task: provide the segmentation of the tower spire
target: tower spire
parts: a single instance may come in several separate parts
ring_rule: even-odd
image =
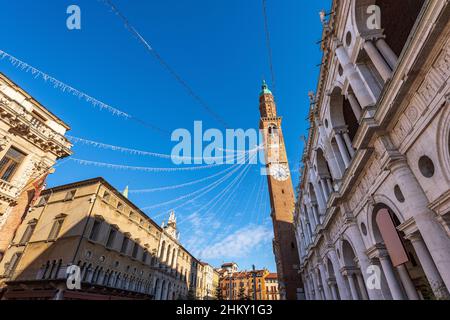
[[[129,189],[128,184],[122,193],[124,197],[128,199],[129,191]]]
[[[275,104],[274,97],[265,80],[263,80],[262,83],[260,95],[259,99],[260,103],[259,110],[260,108],[260,113],[261,117],[276,117],[276,108]]]
[[[265,80],[263,78],[262,83],[262,90],[260,94],[260,96],[265,95],[263,94],[268,94],[272,95],[272,93],[269,88]]]

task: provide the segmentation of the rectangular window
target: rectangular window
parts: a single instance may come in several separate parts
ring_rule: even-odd
[[[120,252],[124,254],[126,254],[127,249],[129,241],[130,240],[126,237],[124,237],[121,248]]]
[[[97,241],[98,240],[98,236],[100,232],[101,225],[101,221],[97,220],[94,220],[94,223],[90,234],[89,239],[93,241]]]
[[[114,246],[115,236],[116,238],[117,230],[115,228],[111,228],[109,232],[109,233],[107,241],[106,247],[111,248]]]
[[[30,239],[35,229],[36,225],[36,223],[29,223],[19,243],[22,244],[22,245],[27,243]]]
[[[9,182],[16,171],[26,156],[25,154],[13,147],[11,147],[0,161],[0,179]]]
[[[103,198],[105,201],[109,201],[110,197],[110,193],[106,191],[103,193]]]
[[[22,253],[16,252],[12,257],[10,261],[7,265],[5,269],[6,269],[6,275],[10,277],[12,275],[16,268],[19,262],[22,255]]]
[[[146,263],[147,258],[148,254],[148,253],[145,249],[142,256],[142,262]]]
[[[46,123],[47,119],[38,113],[34,110],[33,109],[32,113],[34,117],[35,118],[41,122],[44,123]]]
[[[55,220],[52,227],[49,235],[48,240],[55,240],[58,236],[60,232],[64,219],[58,219],[56,220]]]
[[[138,243],[134,243],[134,245],[132,253],[132,257],[135,258],[137,257],[137,255],[139,247]]]
[[[37,207],[46,205],[48,201],[50,196],[42,196],[39,200],[38,204],[36,205]]]
[[[64,200],[65,201],[69,201],[73,200],[76,192],[76,190],[72,190],[68,192],[67,192],[65,197]]]

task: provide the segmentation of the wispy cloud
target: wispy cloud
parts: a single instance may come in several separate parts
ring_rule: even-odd
[[[229,259],[245,257],[263,244],[271,242],[273,235],[270,228],[263,226],[251,225],[240,229],[211,245],[199,251],[198,256],[204,259]]]

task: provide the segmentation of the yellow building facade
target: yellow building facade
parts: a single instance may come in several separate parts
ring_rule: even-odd
[[[225,300],[268,300],[266,285],[266,277],[270,274],[268,270],[264,269],[263,270],[232,272],[226,272],[222,274],[222,278],[220,280],[220,286],[222,290],[222,298]]]
[[[175,215],[171,214],[167,224],[162,227],[158,225],[123,195],[102,178],[95,178],[48,189],[43,192],[35,205],[25,217],[0,264],[0,270],[3,299],[143,299],[172,300],[186,297],[191,287],[198,299],[203,299],[202,293],[204,280],[197,260],[179,243]],[[70,288],[70,284],[67,280],[75,266],[80,273],[76,275],[80,283],[80,288]]]

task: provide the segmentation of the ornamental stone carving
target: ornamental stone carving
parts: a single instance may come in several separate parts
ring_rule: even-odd
[[[7,136],[0,136],[0,151],[4,150],[7,146],[8,147],[11,141],[11,139]]]

